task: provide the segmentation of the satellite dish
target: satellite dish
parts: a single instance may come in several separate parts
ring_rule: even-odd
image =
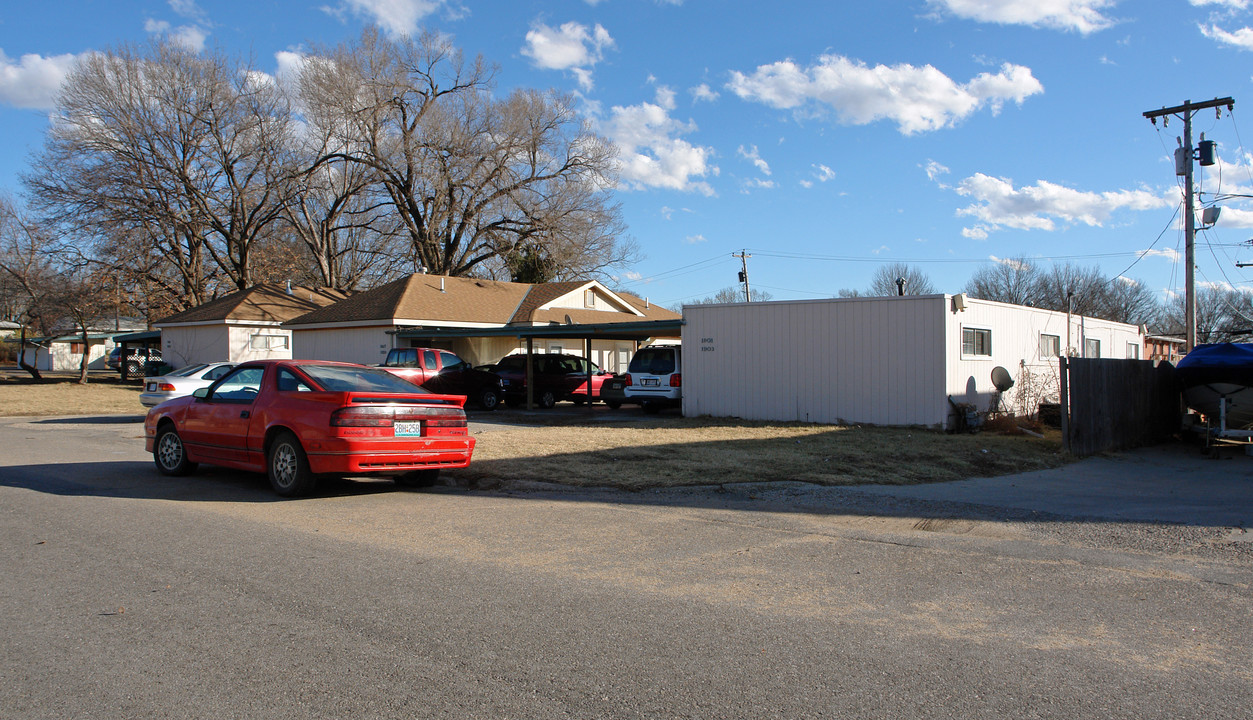
[[[994,386],[998,392],[1004,392],[1014,386],[1014,381],[1007,370],[1001,366],[996,366],[991,373],[991,379]]]

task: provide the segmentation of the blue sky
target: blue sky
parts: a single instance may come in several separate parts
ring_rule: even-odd
[[[1171,157],[1183,123],[1152,126],[1143,111],[1227,96],[1235,98],[1235,113],[1204,111],[1195,118],[1193,134],[1217,141],[1220,163],[1198,175],[1206,201],[1216,193],[1253,195],[1253,128],[1253,0],[926,0],[855,3],[724,0],[460,0],[66,0],[41,3],[6,3],[0,15],[0,190],[20,191],[18,177],[40,144],[57,85],[76,55],[165,33],[196,48],[215,46],[250,56],[267,73],[316,47],[353,38],[371,22],[392,34],[434,29],[499,66],[498,88],[550,87],[578,94],[581,110],[621,148],[622,176],[618,193],[629,229],[646,257],[621,275],[621,285],[666,306],[706,296],[736,283],[739,251],[748,251],[750,282],[778,299],[828,298],[843,288],[864,289],[879,264],[916,263],[942,292],[958,292],[979,265],[1020,257],[1100,266],[1110,278],[1125,273],[1165,296],[1183,288],[1181,193]],[[1253,269],[1236,269],[1235,261],[1253,262],[1253,203],[1225,199],[1219,224],[1197,236],[1198,281],[1253,291]]]

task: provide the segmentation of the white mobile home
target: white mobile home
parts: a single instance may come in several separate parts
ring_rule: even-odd
[[[972,403],[985,412],[996,399],[991,377],[994,367],[1004,367],[1017,384],[1000,399],[1006,410],[1057,397],[1057,356],[1064,353],[1084,357],[1141,358],[1143,339],[1138,327],[1051,311],[949,295],[931,295],[685,306],[682,339],[684,350],[684,414],[766,420],[948,427],[953,410],[949,400]]]

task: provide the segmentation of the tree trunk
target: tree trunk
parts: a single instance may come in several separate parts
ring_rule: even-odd
[[[78,384],[88,384],[88,371],[90,359],[90,348],[88,330],[84,322],[82,333],[83,354],[80,363],[80,374]]]
[[[33,379],[38,380],[42,379],[41,375],[35,366],[28,364],[25,359],[25,352],[28,345],[26,337],[26,326],[22,325],[18,359],[19,367],[29,373]]]

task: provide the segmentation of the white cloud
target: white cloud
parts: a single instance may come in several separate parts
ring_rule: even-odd
[[[1085,35],[1110,27],[1115,21],[1101,13],[1104,9],[1114,6],[1114,0],[929,0],[930,4],[959,17],[976,21],[1010,25],[1018,25],[1078,32]]]
[[[767,162],[760,157],[757,146],[751,146],[751,150],[748,150],[742,145],[738,147],[737,154],[751,162],[764,174],[768,176],[772,174]]]
[[[1253,228],[1253,211],[1242,209],[1237,207],[1227,206],[1222,209],[1220,221],[1221,225],[1225,228]]]
[[[706,101],[711,102],[715,101],[720,97],[719,93],[710,88],[708,84],[703,83],[689,90],[694,102]]]
[[[990,254],[989,259],[994,262],[1011,268],[1017,270],[1024,270],[1031,267],[1030,263],[1021,260],[1010,258],[1001,258]]]
[[[1011,180],[978,173],[960,182],[954,189],[960,195],[972,198],[976,203],[957,210],[958,216],[970,216],[979,221],[975,227],[962,231],[966,237],[986,237],[989,232],[1004,228],[1053,231],[1057,221],[1100,227],[1117,209],[1143,210],[1168,207],[1173,201],[1144,190],[1101,192],[1083,192],[1045,181],[1039,181],[1033,186],[1015,188]]]
[[[950,172],[949,168],[933,160],[929,160],[924,167],[925,172],[930,180],[935,181],[939,176],[948,174]]]
[[[1176,249],[1167,248],[1165,249],[1150,249],[1136,252],[1140,258],[1148,257],[1163,257],[1176,264],[1181,259],[1181,255]]]
[[[753,178],[743,182],[741,192],[747,194],[756,189],[770,189],[775,187],[775,182],[771,180],[767,180],[762,178]]]
[[[1215,25],[1208,26],[1200,25],[1200,30],[1206,37],[1224,44],[1236,47],[1245,50],[1253,50],[1253,28],[1244,27],[1232,32],[1224,30]]]
[[[1005,63],[997,74],[983,73],[960,85],[932,66],[916,67],[912,65],[872,66],[839,55],[823,55],[815,65],[805,68],[790,60],[760,66],[750,75],[734,71],[727,87],[742,99],[759,102],[780,109],[803,110],[815,104],[833,110],[843,124],[862,125],[885,119],[896,122],[901,132],[906,135],[948,127],[986,106],[996,115],[1008,99],[1020,104],[1029,96],[1043,92],[1043,87],[1027,67]]]
[[[976,225],[976,226],[968,228],[963,228],[961,231],[961,235],[969,239],[982,240],[986,240],[988,237],[988,232],[984,227]]]
[[[199,7],[195,0],[168,0],[168,4],[173,11],[179,15],[185,17],[195,20],[202,23],[207,22],[207,16],[203,9]]]
[[[823,164],[814,164],[814,175],[819,182],[826,182],[835,178],[836,174],[834,170]]]
[[[415,34],[422,19],[449,4],[444,0],[344,0],[335,8],[323,6],[323,10],[330,13],[342,15],[345,10],[380,26],[387,34],[393,37],[408,34]]]
[[[700,178],[719,175],[719,168],[712,164],[713,148],[694,145],[677,136],[697,131],[693,122],[684,123],[668,116],[670,109],[659,103],[645,103],[637,105],[613,107],[609,118],[600,123],[600,130],[619,147],[619,174],[628,189],[660,188],[699,192],[707,196],[715,195],[712,187]],[[659,99],[663,104],[667,98],[660,92]]]
[[[589,91],[592,87],[591,69],[603,58],[606,50],[614,47],[614,42],[605,28],[598,23],[591,29],[577,22],[566,22],[557,29],[538,22],[526,35],[526,44],[520,52],[532,59],[534,66],[544,69],[572,71],[582,89]]]
[[[1249,4],[1249,0],[1189,0],[1191,5],[1199,7],[1211,5],[1216,5],[1220,7],[1235,10],[1242,10],[1247,8]]]
[[[197,53],[203,51],[208,37],[209,31],[197,25],[186,25],[171,29],[170,22],[147,19],[144,24],[144,30],[150,34],[163,35],[173,43]]]
[[[62,83],[77,58],[73,53],[46,57],[35,54],[25,54],[16,62],[0,51],[0,103],[23,109],[52,110],[56,96]]]
[[[696,234],[698,235],[687,236],[684,240],[685,243],[690,244],[695,244],[704,243],[708,240],[701,234]]]

